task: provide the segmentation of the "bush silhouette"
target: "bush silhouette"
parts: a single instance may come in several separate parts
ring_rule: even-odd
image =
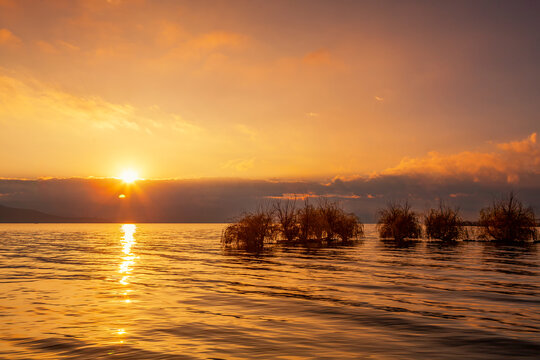
[[[424,220],[426,236],[432,239],[439,239],[443,241],[454,241],[464,236],[464,232],[462,224],[462,219],[457,209],[453,209],[441,203],[438,209],[430,209]]]
[[[348,214],[334,202],[334,203],[326,201],[321,201],[318,208],[319,216],[327,240],[331,241],[337,238],[344,242],[361,237],[364,235],[363,225],[354,214]]]
[[[222,243],[227,246],[232,246],[249,250],[262,250],[265,243],[275,240],[276,228],[271,215],[268,211],[260,210],[253,214],[248,213],[243,215],[237,222],[226,227],[222,235]]]
[[[313,206],[306,200],[302,208],[296,209],[296,201],[287,200],[274,203],[272,210],[260,210],[255,213],[246,213],[236,222],[226,227],[222,235],[222,243],[226,246],[232,246],[252,250],[261,250],[265,245],[279,239],[292,244],[298,243],[302,244],[331,242],[339,240],[346,242],[363,236],[363,225],[355,215],[346,213],[336,202],[320,201],[318,206]]]
[[[378,213],[377,229],[378,229],[380,238],[391,238],[400,241],[406,238],[419,238],[421,235],[421,227],[416,213],[411,210],[411,206],[406,201],[404,204],[396,203],[389,203],[385,209],[380,209]]]
[[[525,207],[520,200],[518,200],[512,192],[506,198],[493,202],[492,205],[481,210],[479,223],[480,229],[480,237],[487,239],[492,239],[498,241],[514,241],[537,240],[537,234],[534,210],[530,207]]]
[[[339,237],[341,241],[345,242],[353,239],[357,239],[363,237],[364,233],[363,224],[359,220],[357,216],[353,214],[342,214],[337,220],[334,224],[333,233]]]
[[[304,207],[298,210],[297,216],[299,229],[299,240],[304,243],[309,241],[316,240],[320,243],[323,239],[323,236],[325,232],[325,226],[324,219],[320,211],[312,205],[306,201]]]
[[[297,219],[296,203],[296,199],[292,200],[287,199],[286,201],[278,201],[273,204],[275,219],[277,223],[278,230],[284,239],[290,242],[292,242],[298,237],[300,230]]]

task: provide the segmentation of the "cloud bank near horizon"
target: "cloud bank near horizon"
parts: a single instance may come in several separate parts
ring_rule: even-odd
[[[540,207],[540,186],[540,175],[534,175],[528,179],[528,185],[521,186],[514,183],[502,182],[481,183],[467,178],[447,178],[443,180],[412,175],[381,175],[347,180],[337,178],[327,183],[311,181],[277,181],[229,179],[182,180],[143,180],[130,187],[115,179],[78,179],[0,180],[0,204],[9,206],[34,209],[61,216],[92,217],[123,222],[224,222],[232,220],[244,211],[250,211],[262,204],[267,204],[278,199],[297,198],[300,202],[306,199],[313,202],[322,197],[338,201],[349,211],[356,213],[365,222],[373,222],[378,209],[393,201],[408,200],[416,210],[421,212],[437,205],[440,200],[460,208],[467,219],[476,220],[479,209],[487,205],[493,200],[511,191],[515,191],[524,202],[535,207],[537,211]],[[125,199],[118,199],[119,194],[127,194]]]
[[[435,206],[441,201],[460,207],[467,218],[474,221],[480,208],[487,205],[495,198],[511,191],[516,191],[525,202],[536,207],[540,207],[540,145],[537,141],[537,133],[532,133],[524,139],[500,143],[492,143],[486,151],[467,151],[446,155],[431,152],[426,157],[405,159],[395,166],[369,176],[335,177],[328,181],[304,180],[264,180],[230,179],[138,180],[135,185],[127,185],[116,179],[108,178],[53,178],[34,180],[0,179],[0,204],[17,207],[35,209],[61,216],[92,217],[121,221],[168,222],[228,222],[242,212],[252,210],[258,205],[281,199],[291,199],[316,201],[322,197],[341,202],[347,210],[354,212],[364,221],[373,222],[378,209],[392,201],[409,200],[419,212]],[[128,195],[123,199],[117,198],[121,194]]]

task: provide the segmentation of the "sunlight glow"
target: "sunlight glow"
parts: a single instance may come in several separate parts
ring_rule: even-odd
[[[138,177],[138,173],[136,171],[129,169],[131,170],[126,170],[121,174],[119,178],[124,182],[130,184],[128,183],[132,183],[139,179]]]

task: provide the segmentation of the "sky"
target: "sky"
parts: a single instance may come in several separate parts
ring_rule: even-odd
[[[126,1],[118,0],[30,1],[0,0],[0,179],[112,178],[129,168],[138,172],[141,178],[154,181],[203,179],[271,182],[327,184],[337,180],[367,182],[390,178],[430,180],[433,186],[464,181],[490,189],[494,186],[531,189],[540,173],[540,148],[537,137],[540,109],[540,50],[539,1]],[[0,201],[15,195],[0,192]]]

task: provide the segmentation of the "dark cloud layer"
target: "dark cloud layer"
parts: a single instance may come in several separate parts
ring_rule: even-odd
[[[115,179],[84,179],[0,180],[0,204],[8,206],[33,209],[61,216],[95,217],[116,221],[159,222],[227,222],[243,211],[252,210],[257,206],[281,198],[296,197],[301,200],[306,197],[315,202],[319,196],[340,201],[347,210],[355,212],[364,222],[374,222],[376,210],[391,201],[408,200],[419,212],[437,204],[439,199],[461,208],[466,218],[472,220],[476,219],[479,209],[487,205],[493,200],[510,191],[515,191],[524,202],[539,210],[540,203],[540,175],[534,175],[519,185],[502,181],[480,182],[468,177],[441,178],[425,176],[403,175],[382,175],[349,179],[337,178],[327,183],[311,181],[273,181],[230,179],[174,180],[140,180],[134,185],[126,185]],[[127,194],[125,199],[118,199],[119,194]]]

